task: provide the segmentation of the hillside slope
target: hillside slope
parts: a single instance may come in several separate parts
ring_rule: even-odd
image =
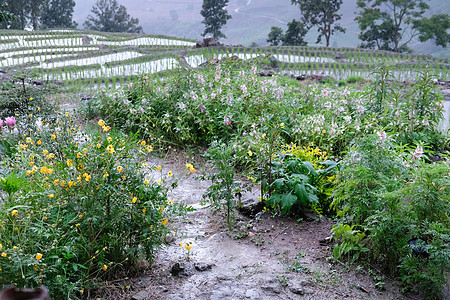
[[[291,0],[230,0],[228,10],[232,17],[224,29],[227,38],[223,42],[233,44],[242,44],[247,46],[254,42],[260,45],[267,45],[266,38],[272,26],[278,26],[285,29],[287,23],[294,19],[300,19],[300,10],[291,4]],[[145,32],[151,34],[159,34],[196,39],[200,39],[205,25],[201,23],[203,19],[200,13],[203,0],[119,0],[119,3],[123,4],[131,15],[138,18]],[[331,38],[331,46],[336,47],[355,47],[360,43],[358,39],[359,29],[354,20],[356,11],[356,0],[345,0],[341,8],[342,18],[340,22],[348,31],[344,34],[337,34]],[[442,57],[450,58],[450,51],[441,47],[434,46],[433,42],[411,44],[412,48],[419,53],[433,54]],[[90,12],[93,0],[76,0],[74,18],[81,26]],[[450,13],[450,7],[446,0],[429,0],[431,14],[442,13]],[[310,45],[315,45],[317,33],[313,28],[308,35],[307,40]]]

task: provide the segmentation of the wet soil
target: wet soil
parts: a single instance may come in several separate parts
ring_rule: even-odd
[[[220,213],[213,214],[208,205],[202,205],[202,196],[211,182],[195,180],[195,175],[206,171],[209,167],[196,165],[197,171],[190,175],[184,167],[185,161],[175,159],[151,160],[149,164],[164,165],[163,172],[172,171],[178,180],[178,187],[170,192],[170,199],[196,208],[185,217],[170,221],[174,233],[166,239],[167,243],[158,253],[154,263],[135,278],[123,284],[126,288],[120,298],[137,300],[152,299],[306,299],[422,299],[421,295],[402,295],[396,283],[369,266],[360,267],[338,262],[332,259],[331,244],[327,241],[334,221],[314,215],[302,221],[280,216],[274,216],[268,212],[259,213],[253,218],[237,214],[233,232],[227,230],[225,216]],[[243,197],[257,198],[258,194],[256,189]],[[192,243],[192,249],[188,252],[183,246],[188,242]],[[369,275],[368,267],[372,269]]]

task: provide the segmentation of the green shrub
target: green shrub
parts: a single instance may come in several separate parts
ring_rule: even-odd
[[[142,160],[153,148],[144,141],[138,141],[112,129],[100,119],[98,128],[88,129],[86,133],[80,133],[67,116],[63,115],[25,136],[14,146],[17,150],[16,155],[3,161],[5,169],[15,171],[6,175],[0,187],[9,194],[8,201],[0,194],[3,199],[0,209],[0,281],[1,285],[14,284],[20,287],[32,287],[42,283],[49,287],[53,297],[58,299],[79,297],[84,289],[95,287],[103,280],[112,278],[119,272],[133,270],[141,259],[152,261],[154,254],[168,230],[166,226],[174,212],[180,212],[180,207],[171,204],[167,198],[167,189],[163,182],[167,176],[162,175],[158,182],[144,176]]]
[[[428,164],[424,163],[423,147],[418,145],[414,153],[409,153],[403,148],[390,144],[389,139],[380,133],[380,137],[373,135],[355,141],[354,146],[343,161],[334,195],[334,204],[340,209],[341,227],[348,223],[362,228],[362,233],[368,234],[365,243],[370,246],[371,256],[392,274],[400,277],[406,289],[414,289],[418,286],[430,298],[439,298],[447,277],[450,271],[450,229],[450,192],[447,188],[450,184],[450,167],[444,162]],[[343,247],[348,241],[343,240],[337,248],[343,254],[360,250],[351,247],[360,245],[350,243],[348,247]]]
[[[268,205],[280,208],[282,213],[298,213],[307,208],[315,209],[320,215],[324,211],[329,212],[329,204],[328,199],[333,188],[333,182],[337,169],[337,163],[327,159],[318,148],[314,149],[302,148],[292,145],[285,151],[279,152],[275,154],[270,167],[269,183],[265,179],[262,186],[267,186],[269,197],[266,202]]]

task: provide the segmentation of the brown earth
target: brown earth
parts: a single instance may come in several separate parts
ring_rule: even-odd
[[[369,265],[362,266],[338,262],[332,259],[331,245],[326,240],[330,235],[333,221],[313,215],[308,222],[280,216],[273,216],[270,212],[259,213],[254,219],[238,214],[234,232],[228,232],[224,216],[220,214],[212,214],[209,207],[201,205],[202,196],[210,182],[196,180],[195,175],[206,171],[207,167],[194,164],[199,170],[189,175],[184,166],[186,160],[173,154],[173,159],[153,159],[148,162],[155,165],[164,165],[163,172],[173,171],[174,178],[178,178],[178,187],[170,193],[170,198],[196,208],[185,217],[170,221],[172,228],[176,233],[166,239],[166,245],[159,251],[154,263],[134,278],[110,283],[108,289],[100,289],[94,299],[133,299],[137,300],[152,299],[295,299],[423,299],[420,295],[403,295],[396,283]],[[178,244],[192,242],[188,260],[187,250]],[[257,199],[256,189],[251,196]],[[178,263],[180,268],[173,267]],[[383,288],[377,290],[377,285]]]

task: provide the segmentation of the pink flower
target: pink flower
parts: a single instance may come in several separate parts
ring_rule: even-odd
[[[415,160],[417,160],[421,158],[423,153],[424,153],[423,148],[423,147],[418,145],[415,151],[412,155],[412,159]]]
[[[5,120],[5,125],[9,127],[13,127],[16,123],[16,121],[14,117],[7,117]]]
[[[3,120],[0,119],[0,131],[3,126]]]
[[[382,130],[378,132],[377,133],[381,140],[385,139],[387,137],[386,132],[385,132]]]

